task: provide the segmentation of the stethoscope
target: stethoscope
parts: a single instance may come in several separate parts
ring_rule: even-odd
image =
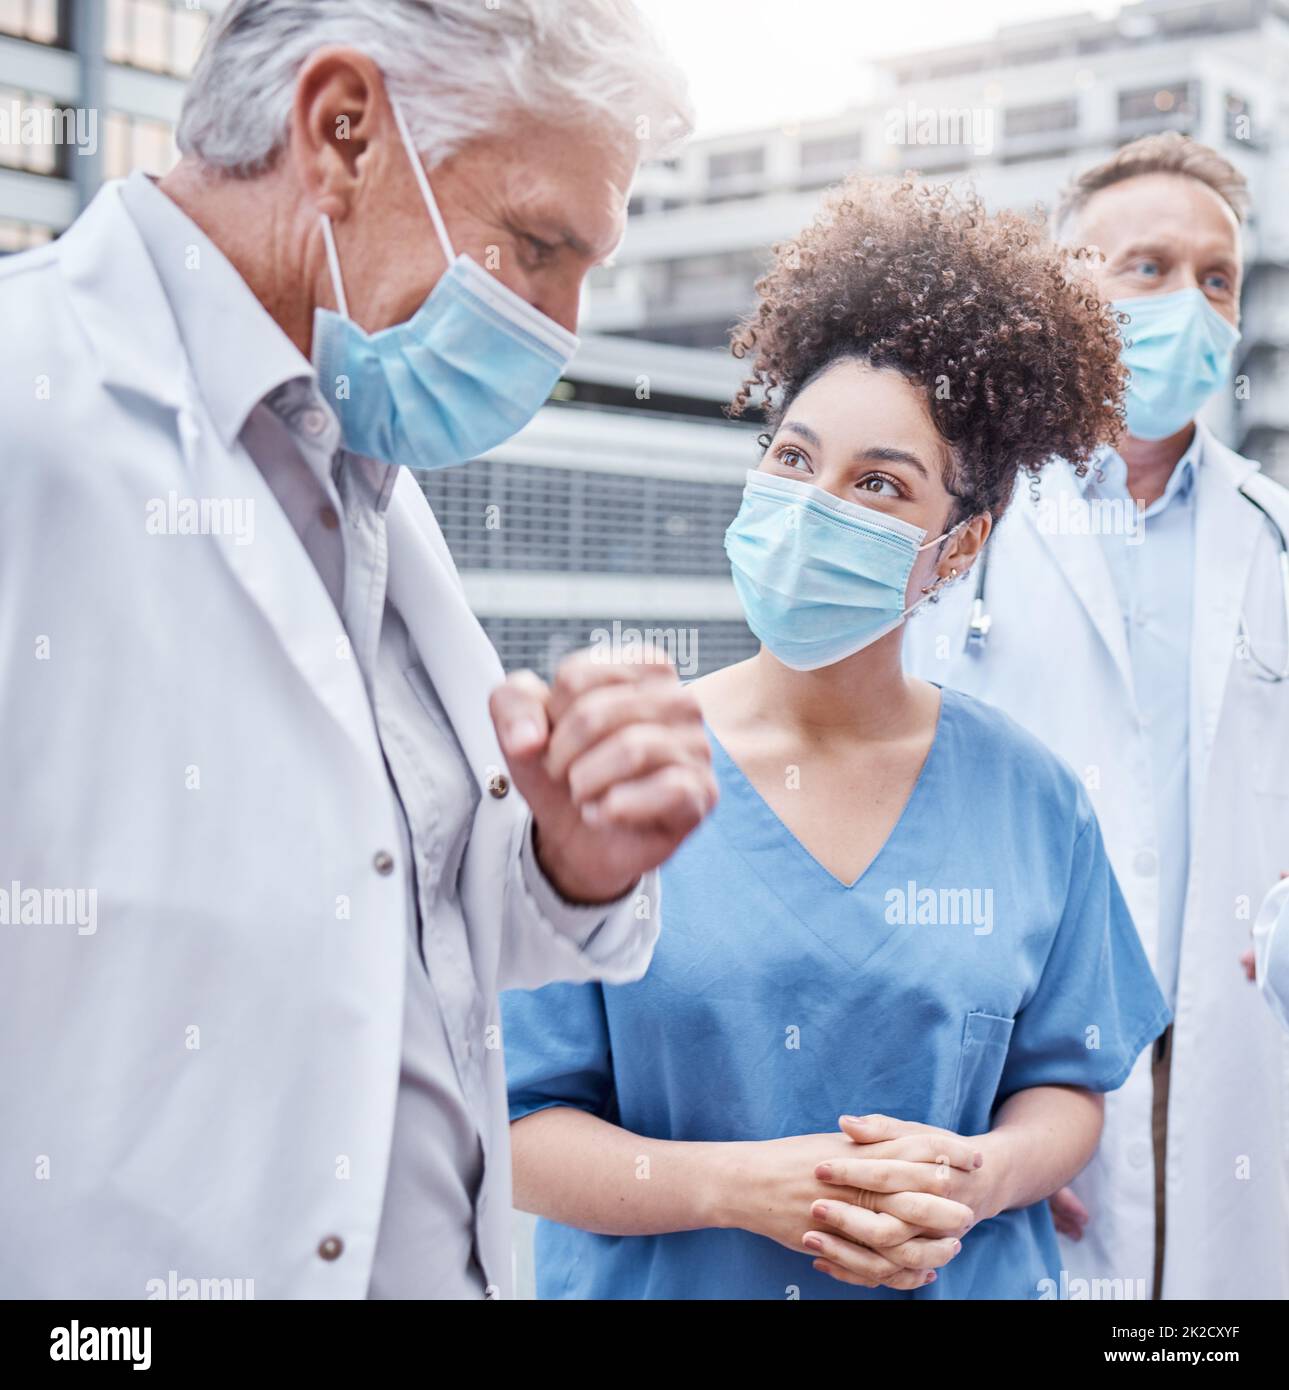
[[[1269,510],[1246,490],[1242,483],[1238,488],[1240,495],[1260,512],[1276,533],[1280,548],[1279,558],[1286,637],[1286,656],[1284,664],[1278,668],[1268,665],[1254,651],[1245,618],[1242,612],[1239,622],[1239,635],[1261,678],[1276,683],[1289,680],[1289,541],[1284,530]],[[982,654],[994,619],[987,609],[986,598],[990,547],[986,545],[976,566],[976,579],[965,644],[966,651]]]

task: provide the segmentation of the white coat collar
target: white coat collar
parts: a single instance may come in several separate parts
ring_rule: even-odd
[[[1195,466],[1195,570],[1197,590],[1192,636],[1192,687],[1201,700],[1203,720],[1214,726],[1229,663],[1212,661],[1214,651],[1234,651],[1239,613],[1259,519],[1256,510],[1236,492],[1239,484],[1259,467],[1223,445],[1199,422],[1190,451]],[[1128,691],[1134,689],[1120,603],[1098,537],[1042,524],[1044,501],[1059,514],[1062,501],[1083,500],[1084,486],[1070,465],[1057,459],[1043,469],[1032,494],[1039,507],[1029,502],[1027,475],[1021,474],[1013,503],[1038,531],[1103,640]]]
[[[65,279],[89,335],[106,386],[148,396],[175,409],[181,409],[190,390],[196,389],[225,450],[233,446],[254,406],[287,381],[315,376],[313,367],[278,326],[222,252],[186,214],[141,172],[106,185],[58,245]]]
[[[106,183],[88,207],[57,243],[56,253],[73,307],[85,330],[104,385],[110,389],[146,397],[177,411],[186,403],[182,370],[183,348],[178,329],[146,247],[121,198],[121,181]]]
[[[1099,537],[1091,533],[1091,526],[1080,532],[1061,524],[1048,522],[1050,517],[1062,518],[1087,505],[1081,482],[1071,465],[1060,459],[1044,465],[1036,481],[1023,471],[1018,477],[1012,504],[1040,536],[1100,636],[1128,693],[1133,689],[1130,658],[1123,626],[1121,607]]]
[[[209,403],[196,382],[182,334],[144,239],[122,200],[120,182],[107,186],[55,247],[74,310],[84,328],[105,387],[125,396],[133,409],[140,398],[160,404],[175,413],[177,440],[196,495],[205,498],[258,498],[257,544],[240,546],[233,535],[220,529],[210,538],[248,598],[263,615],[312,694],[324,704],[370,768],[381,766],[370,704],[356,663],[336,660],[336,644],[342,628],[310,561],[255,465],[235,441],[224,447],[209,414]],[[236,360],[240,344],[235,338],[227,344],[229,358]],[[224,428],[231,428],[236,408],[225,408]]]

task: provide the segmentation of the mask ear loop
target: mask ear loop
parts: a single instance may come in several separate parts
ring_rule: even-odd
[[[924,603],[944,585],[957,577],[959,572],[955,566],[948,576],[938,577],[935,584],[924,586],[921,592],[924,597],[905,612],[904,617],[908,616]],[[938,537],[918,547],[918,553],[945,542],[956,532],[974,518],[968,516]]]
[[[416,148],[409,128],[400,106],[391,94],[389,98],[396,123],[420,190],[427,207],[448,264],[452,264],[457,258],[422,162]]]
[[[455,252],[401,108],[391,94],[390,101],[396,124],[440,243],[449,264],[456,259]],[[340,314],[348,320],[350,316],[331,220],[327,214],[321,214],[321,223],[329,269]]]
[[[347,320],[350,316],[330,217],[325,213],[320,216],[329,269],[340,314]]]

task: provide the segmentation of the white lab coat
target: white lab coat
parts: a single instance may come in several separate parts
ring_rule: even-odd
[[[1282,1025],[1289,1030],[1289,878],[1285,878],[1267,897],[1255,923],[1253,932],[1255,947],[1256,977],[1259,988]]]
[[[380,1220],[400,1066],[406,922],[404,874],[377,872],[376,855],[399,848],[397,813],[361,674],[321,580],[251,459],[236,440],[219,437],[191,383],[168,303],[113,185],[58,244],[0,266],[0,788],[0,889],[18,910],[32,888],[80,894],[33,909],[43,921],[0,925],[0,1296],[145,1297],[182,1280],[253,1280],[254,1297],[363,1297]],[[585,953],[543,916],[515,867],[526,807],[493,773],[504,767],[486,703],[504,673],[468,605],[437,524],[413,477],[402,474],[388,508],[389,587],[482,789],[459,883],[479,990],[473,1058],[486,1113],[476,1114],[487,1162],[476,1231],[487,1277],[504,1295],[510,1278],[510,1160],[504,1071],[495,1026],[497,989],[568,979],[633,980],[645,971],[659,923],[635,902],[616,908]],[[148,534],[146,507],[170,495],[254,500],[254,540]],[[329,1235],[344,1243],[336,1260],[318,1254]]]
[[[1238,963],[1261,903],[1289,864],[1289,683],[1269,684],[1236,649],[1242,609],[1259,656],[1273,666],[1285,660],[1285,632],[1276,534],[1236,487],[1246,479],[1289,533],[1289,494],[1206,433],[1197,478],[1189,775],[1191,853],[1176,1005],[1168,1119],[1165,1298],[1289,1298],[1289,1038],[1255,994]],[[1136,713],[1123,619],[1098,536],[1047,533],[1022,478],[1012,507],[992,539],[986,598],[993,624],[983,651],[963,650],[974,583],[970,575],[909,622],[905,646],[910,670],[994,702],[1043,739],[1085,779],[1101,824],[1109,853],[1149,957],[1158,959],[1158,865],[1149,744]],[[1145,1051],[1124,1088],[1109,1097],[1100,1151],[1073,1186],[1092,1214],[1081,1243],[1061,1242],[1071,1279],[1131,1280],[1117,1287],[1150,1295],[1154,1229],[1151,1049]],[[1053,502],[1080,496],[1072,469],[1058,465],[1044,470],[1038,495]]]

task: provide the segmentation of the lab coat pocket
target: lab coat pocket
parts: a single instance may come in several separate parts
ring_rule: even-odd
[[[953,1107],[953,1131],[966,1136],[987,1132],[1014,1025],[1014,1019],[981,1012],[971,1012],[966,1015]]]

